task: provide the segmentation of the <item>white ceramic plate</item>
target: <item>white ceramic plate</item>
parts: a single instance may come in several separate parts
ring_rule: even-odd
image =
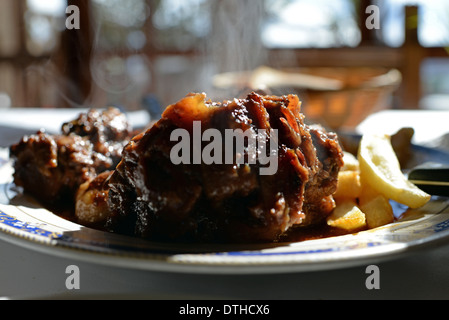
[[[114,266],[152,270],[191,273],[225,273],[229,274],[260,273],[272,273],[314,271],[365,265],[399,257],[417,250],[449,242],[449,198],[433,197],[429,203],[420,209],[408,210],[405,218],[389,225],[355,234],[299,242],[287,243],[243,245],[191,244],[175,244],[154,242],[100,231],[84,227],[61,218],[45,209],[41,208],[38,204],[15,191],[12,182],[12,168],[3,150],[0,155],[0,238],[28,248],[50,254]],[[419,148],[415,152],[421,153],[423,159],[430,157],[434,160],[448,160],[448,155],[431,149]],[[400,215],[405,209],[395,205],[395,214]]]

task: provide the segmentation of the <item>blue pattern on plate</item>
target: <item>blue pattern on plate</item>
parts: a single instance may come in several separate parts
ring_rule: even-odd
[[[44,237],[54,239],[58,238],[62,236],[62,234],[40,228],[38,225],[21,221],[1,211],[0,212],[0,223],[4,224],[8,226],[16,229],[22,231],[35,235],[43,236]]]
[[[449,220],[447,220],[442,222],[441,222],[437,224],[433,227],[434,232],[440,232],[445,230],[449,228]]]

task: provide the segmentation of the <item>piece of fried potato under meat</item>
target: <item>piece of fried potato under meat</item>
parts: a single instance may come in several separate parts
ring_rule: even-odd
[[[341,171],[358,171],[359,169],[359,163],[357,158],[353,154],[346,151],[343,151],[343,159],[344,163],[342,169],[341,167]]]
[[[362,228],[366,226],[366,219],[364,214],[356,204],[355,200],[345,200],[337,204],[334,210],[331,214],[327,219],[327,224],[330,226],[347,230],[356,230]]]
[[[362,189],[359,172],[350,170],[352,171],[340,171],[338,175],[337,189],[333,196],[335,200],[344,199],[355,199],[359,197],[361,193]]]

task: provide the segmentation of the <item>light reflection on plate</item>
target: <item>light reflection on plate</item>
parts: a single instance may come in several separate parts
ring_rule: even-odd
[[[399,221],[379,228],[343,236],[289,243],[238,245],[194,244],[177,244],[154,242],[100,231],[84,227],[61,218],[16,192],[12,183],[12,169],[10,163],[4,157],[0,164],[0,238],[7,241],[49,254],[109,265],[148,270],[194,273],[224,273],[231,274],[295,272],[324,270],[368,264],[398,257],[426,247],[449,242],[449,198],[435,197],[424,207],[407,211]],[[430,155],[435,160],[435,153],[421,147],[418,152]],[[396,214],[401,214],[404,208],[396,207]]]

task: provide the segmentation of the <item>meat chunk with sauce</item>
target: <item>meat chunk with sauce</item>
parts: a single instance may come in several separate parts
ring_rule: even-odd
[[[93,151],[93,146],[88,140],[76,135],[51,135],[39,130],[36,134],[23,137],[21,141],[10,148],[10,152],[14,165],[14,183],[18,186],[23,187],[26,192],[32,195],[39,201],[45,204],[55,204],[72,203],[71,199],[81,184],[95,177],[97,173],[112,166],[111,160],[103,155]]]
[[[16,185],[23,188],[25,192],[33,196],[44,205],[57,209],[69,209],[73,212],[76,194],[80,185],[92,180],[99,174],[107,170],[113,170],[120,159],[123,147],[130,139],[130,127],[123,115],[117,108],[108,108],[103,111],[92,109],[82,114],[76,119],[63,125],[60,134],[52,135],[41,130],[34,134],[24,137],[17,143],[10,147],[10,157],[13,162],[14,173],[13,178]]]
[[[104,110],[91,109],[84,113],[80,113],[76,119],[63,124],[61,130],[63,135],[70,135],[74,134],[82,137],[86,137],[93,145],[93,150],[108,157],[112,160],[114,166],[120,161],[122,149],[130,140],[132,133],[131,127],[125,114],[118,109],[113,107],[109,107]]]
[[[109,190],[108,181],[113,171],[104,171],[93,178],[81,184],[76,194],[75,203],[75,218],[77,222],[83,225],[102,229],[103,226],[110,214],[108,200],[108,194]]]
[[[335,206],[332,195],[336,188],[338,172],[343,163],[342,152],[335,134],[326,132],[323,128],[307,126],[304,121],[304,116],[300,111],[300,103],[296,95],[280,96],[267,96],[251,93],[244,99],[236,99],[219,103],[208,100],[205,94],[190,94],[176,103],[167,107],[160,120],[149,129],[133,138],[123,151],[121,162],[109,178],[109,216],[105,226],[110,231],[129,234],[149,239],[233,242],[246,242],[275,241],[291,228],[304,226],[322,222]],[[276,151],[277,170],[271,174],[260,174],[265,165],[259,162],[238,161],[240,156],[248,160],[252,155],[247,144],[241,154],[234,153],[231,163],[200,163],[193,161],[196,152],[204,151],[210,140],[203,136],[209,128],[221,133],[222,155],[230,150],[225,140],[227,130],[246,133],[246,137],[255,139],[265,132],[265,146],[271,145],[270,132],[277,132]],[[192,138],[192,152],[189,156],[191,161],[173,161],[173,150],[179,142],[170,138],[176,129],[184,129]],[[195,125],[201,126],[200,147],[195,150],[195,132]],[[268,151],[258,149],[256,155]]]

